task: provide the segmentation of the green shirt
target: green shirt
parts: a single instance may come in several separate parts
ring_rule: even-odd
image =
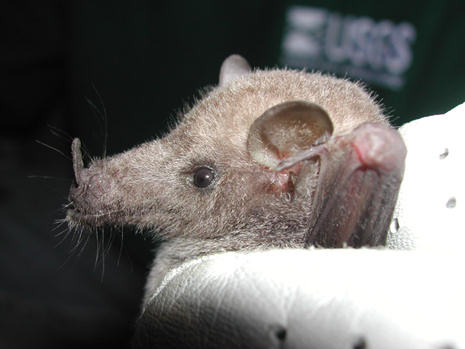
[[[349,1],[311,1],[289,2],[285,10],[280,52],[279,63],[291,67],[321,70],[364,82],[376,93],[395,123],[399,124],[418,117],[445,112],[465,100],[465,1],[420,1],[398,2]]]

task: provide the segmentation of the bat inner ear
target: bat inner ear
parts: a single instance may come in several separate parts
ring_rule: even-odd
[[[324,143],[329,139],[333,132],[333,125],[326,111],[317,104],[301,101],[292,101],[279,104],[267,110],[259,117],[254,122],[249,130],[247,145],[247,149],[252,159],[257,162],[273,170],[276,169],[277,165],[284,159],[294,155],[315,145]]]

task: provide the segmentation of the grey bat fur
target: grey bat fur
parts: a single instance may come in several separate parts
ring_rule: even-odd
[[[226,59],[221,69],[219,85],[193,106],[166,136],[140,145],[126,152],[102,159],[93,160],[86,169],[82,163],[79,139],[73,142],[73,159],[76,182],[69,193],[73,208],[68,211],[66,219],[70,226],[132,225],[142,230],[151,232],[163,240],[159,249],[147,282],[146,295],[151,294],[167,271],[188,259],[220,251],[303,247],[307,246],[309,227],[316,223],[315,194],[320,181],[319,161],[306,161],[295,188],[287,190],[281,184],[291,183],[292,172],[278,173],[253,160],[247,148],[249,130],[256,119],[272,107],[288,101],[305,101],[318,105],[330,116],[334,129],[331,137],[335,139],[348,134],[364,123],[373,123],[390,131],[390,126],[380,107],[363,87],[346,80],[316,73],[290,70],[252,70],[242,57],[234,55]],[[197,188],[192,178],[201,166],[213,170],[214,180],[205,188]],[[403,171],[402,158],[396,166],[395,188]],[[279,190],[270,190],[276,183]]]

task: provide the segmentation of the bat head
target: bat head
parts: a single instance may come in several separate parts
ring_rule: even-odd
[[[86,167],[83,163],[78,138],[72,144],[75,181],[70,190],[71,207],[66,215],[70,226],[132,225],[154,233],[168,241],[190,240],[190,247],[195,244],[198,252],[184,252],[193,255],[216,251],[268,247],[301,247],[314,244],[328,247],[372,245],[383,244],[402,176],[405,151],[401,138],[390,126],[370,94],[357,84],[326,75],[288,70],[252,70],[242,57],[234,55],[226,59],[221,68],[219,85],[200,100],[180,119],[176,127],[164,137],[138,146],[121,154],[94,160]]]

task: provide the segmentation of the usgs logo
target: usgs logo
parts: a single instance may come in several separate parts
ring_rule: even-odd
[[[412,46],[416,37],[416,29],[409,23],[405,22],[396,24],[389,20],[376,21],[367,17],[356,17],[348,15],[343,15],[323,9],[300,6],[293,6],[287,11],[285,33],[283,38],[281,63],[294,67],[303,67],[331,72],[345,75],[391,89],[400,89],[404,84],[404,74],[411,65],[413,57]]]

